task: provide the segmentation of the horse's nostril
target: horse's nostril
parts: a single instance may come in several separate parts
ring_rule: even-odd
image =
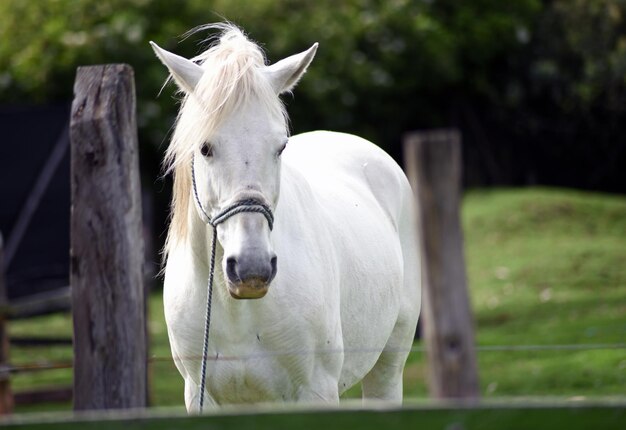
[[[237,257],[233,256],[226,258],[226,263],[225,274],[228,280],[234,284],[244,283],[255,279],[264,283],[269,284],[275,276],[277,271],[277,258],[274,254],[269,261],[263,258],[246,256],[246,255]]]
[[[228,279],[232,282],[239,282],[240,280],[239,275],[237,269],[237,259],[234,257],[228,257],[226,261],[226,270]]]
[[[271,272],[270,277],[268,282],[271,282],[274,278],[276,276],[277,270],[277,257],[275,254],[271,259],[270,263],[271,265]]]

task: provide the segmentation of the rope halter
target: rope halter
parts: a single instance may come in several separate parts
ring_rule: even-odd
[[[208,355],[208,347],[210,326],[213,282],[215,267],[215,260],[217,236],[217,226],[236,214],[243,213],[260,213],[266,218],[270,231],[273,229],[274,217],[270,207],[261,201],[257,199],[248,198],[237,201],[219,212],[213,217],[209,216],[202,205],[198,195],[195,177],[194,158],[192,158],[192,181],[194,196],[197,204],[205,218],[205,223],[211,226],[213,230],[211,244],[211,252],[207,293],[207,303],[205,321],[204,337],[201,372],[201,378],[199,402],[199,412],[201,413],[203,409],[206,380],[206,367]]]

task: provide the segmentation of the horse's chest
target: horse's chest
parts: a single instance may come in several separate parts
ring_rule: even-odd
[[[291,359],[290,354],[284,352],[291,349],[286,339],[273,339],[262,326],[251,324],[247,329],[235,334],[226,329],[222,330],[216,329],[212,343],[209,347],[212,359],[207,370],[207,384],[210,395],[220,404],[228,403],[255,402],[283,400],[292,400],[297,395],[295,385],[302,379],[306,366],[303,362]]]
[[[282,399],[285,400],[292,397],[292,387],[288,373],[278,365],[276,361],[265,358],[260,353],[256,359],[252,354],[248,357],[240,357],[218,356],[209,367],[207,374],[207,387],[209,395],[220,404],[231,403],[251,403]]]
[[[307,373],[307,360],[298,360],[299,355],[286,353],[297,346],[298,336],[290,336],[288,327],[281,327],[274,322],[268,325],[260,321],[241,321],[232,320],[221,309],[216,307],[212,316],[206,377],[206,389],[210,397],[219,404],[234,403],[249,403],[282,400],[294,400],[297,396],[298,386]],[[180,312],[168,318],[171,340],[178,347],[180,356],[185,357],[185,368],[190,374],[200,375],[200,360],[188,360],[187,357],[202,357],[203,321],[189,313]]]

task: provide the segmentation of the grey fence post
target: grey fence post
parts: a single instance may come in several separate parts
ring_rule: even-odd
[[[438,398],[478,398],[479,386],[474,344],[473,322],[468,295],[463,248],[463,239],[460,221],[461,145],[459,132],[452,130],[433,130],[433,131],[409,133],[404,140],[404,149],[406,170],[418,200],[424,288],[422,314],[424,337],[428,358],[429,388],[431,396]]]
[[[137,133],[135,115],[135,95],[133,71],[129,65],[115,64],[77,68],[70,126],[71,150],[71,263],[70,278],[74,324],[74,410],[146,407],[146,338],[145,303],[143,280],[144,259]]]

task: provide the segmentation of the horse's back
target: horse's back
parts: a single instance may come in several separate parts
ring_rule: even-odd
[[[331,245],[337,252],[341,283],[341,315],[344,345],[346,352],[340,387],[344,383],[348,387],[362,378],[377,361],[379,352],[388,346],[398,323],[409,326],[408,332],[402,336],[405,349],[410,344],[419,312],[419,265],[414,227],[413,194],[404,173],[391,157],[370,142],[355,136],[341,133],[317,131],[291,137],[283,162],[300,172],[311,185],[320,204],[325,207],[324,214],[333,236]],[[368,354],[352,352],[365,349],[378,349],[378,353]]]
[[[325,131],[316,131],[293,136],[285,154],[286,161],[307,177],[312,185],[325,193],[348,192],[354,196],[360,193],[372,195],[389,220],[396,227],[401,214],[403,205],[412,198],[410,187],[402,170],[388,154],[367,140],[350,134]]]

